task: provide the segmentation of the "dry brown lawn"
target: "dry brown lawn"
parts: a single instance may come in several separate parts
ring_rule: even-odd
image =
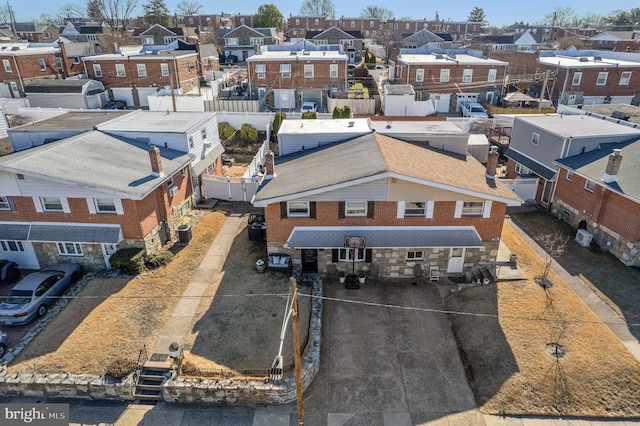
[[[543,270],[543,261],[519,236],[509,225],[505,223],[502,240],[512,252],[518,253],[518,263],[530,279],[524,281],[499,283],[495,285],[474,287],[449,296],[446,301],[447,308],[453,311],[480,313],[488,316],[451,315],[451,320],[471,384],[482,412],[493,414],[586,416],[607,417],[640,417],[640,364],[618,339],[563,281],[552,273],[550,277],[553,283],[547,294],[533,279]],[[547,353],[545,346],[550,343],[560,343],[566,349],[566,356],[558,360]]]
[[[84,288],[44,329],[17,357],[8,367],[9,372],[67,372],[73,374],[104,374],[106,365],[118,358],[136,359],[142,344],[153,345],[168,318],[201,261],[204,254],[216,236],[226,217],[223,212],[205,212],[193,229],[193,239],[190,244],[179,251],[168,265],[134,278],[93,278]]]

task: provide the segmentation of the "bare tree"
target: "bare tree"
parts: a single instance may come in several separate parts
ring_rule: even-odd
[[[129,20],[133,12],[137,5],[137,0],[100,0],[102,8],[102,14],[106,23],[110,28],[112,33],[122,33],[124,30],[124,26]]]
[[[10,13],[9,10],[8,6],[4,5],[6,6],[0,6],[0,19],[2,23],[7,23],[11,21]]]
[[[552,25],[558,27],[564,27],[570,25],[573,21],[576,15],[575,10],[568,6],[566,7],[561,7],[559,6],[554,9],[552,13],[545,15],[544,23]]]
[[[304,0],[304,1],[300,9],[300,14],[304,16],[321,16],[325,17],[329,19],[335,19],[336,13],[334,4],[332,0]]]
[[[59,7],[59,15],[64,18],[76,18],[83,17],[85,13],[85,9],[82,5],[70,3],[66,3]]]
[[[183,0],[176,5],[176,10],[178,14],[189,16],[190,15],[197,15],[203,7],[199,2],[193,1]]]
[[[570,234],[554,229],[549,233],[538,236],[537,239],[545,251],[545,259],[544,257],[545,264],[541,275],[535,279],[537,283],[545,290],[551,287],[551,282],[548,277],[555,258],[561,256],[564,252],[570,240]]]
[[[386,8],[373,5],[369,5],[362,9],[360,13],[360,18],[376,18],[383,22],[391,19],[394,17],[394,13],[390,10]]]
[[[402,36],[398,33],[394,31],[385,31],[380,33],[380,34],[376,40],[376,43],[384,47],[385,53],[385,64],[388,64],[389,59],[396,50],[399,50],[402,45]]]

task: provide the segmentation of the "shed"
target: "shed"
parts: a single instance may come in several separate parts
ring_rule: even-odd
[[[108,98],[108,95],[104,86],[101,82],[89,79],[34,79],[25,84],[24,89],[27,96],[32,107],[59,108],[75,108],[96,109],[101,107]]]

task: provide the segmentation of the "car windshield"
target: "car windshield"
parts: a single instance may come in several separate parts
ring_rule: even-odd
[[[4,302],[8,304],[23,305],[29,303],[31,300],[32,292],[28,290],[12,290],[7,297]]]
[[[484,112],[484,109],[479,107],[472,107],[471,110],[473,112]]]

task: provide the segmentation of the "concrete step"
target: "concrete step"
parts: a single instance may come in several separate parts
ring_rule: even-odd
[[[141,390],[137,390],[134,394],[134,398],[141,400],[155,400],[159,401],[164,400],[164,399],[161,392],[157,391],[143,389]]]

